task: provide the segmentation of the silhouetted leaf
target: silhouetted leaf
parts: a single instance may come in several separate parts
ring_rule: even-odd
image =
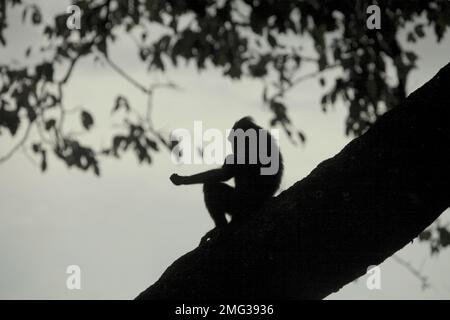
[[[408,52],[405,52],[405,54],[408,59],[411,63],[413,63],[417,60],[418,56],[414,53],[410,51],[406,51]]]
[[[94,120],[90,113],[86,111],[82,111],[81,114],[81,119],[83,127],[88,130],[93,126],[94,122]]]
[[[26,19],[28,11],[28,8],[30,7],[27,6],[26,5],[22,11],[22,23],[24,23]]]
[[[42,149],[41,150],[41,145],[39,143],[36,143],[32,144],[32,151],[35,153],[37,153],[41,151]]]
[[[20,119],[17,111],[10,111],[3,109],[3,105],[0,108],[0,126],[6,127],[10,131],[11,135],[15,135],[19,126],[20,122]]]
[[[423,28],[424,27],[423,24],[418,24],[417,26],[416,24],[415,30],[416,34],[421,38],[423,38],[425,35]]]
[[[450,245],[450,231],[445,228],[438,228],[439,236],[440,243],[442,247],[446,247]]]
[[[45,123],[45,130],[47,130],[47,131],[54,127],[55,127],[56,121],[55,119],[49,119],[51,120],[47,120]]]
[[[325,84],[325,80],[322,76],[319,80],[320,84],[322,87],[325,86],[326,82]]]
[[[41,166],[40,164],[41,169],[43,172],[46,171],[47,167],[47,159],[46,152],[47,151],[43,150],[41,152],[42,159],[41,157]]]
[[[160,151],[159,150],[157,143],[153,140],[147,137],[145,139],[147,146],[156,151]]]
[[[262,95],[263,101],[265,104],[268,100],[267,93],[267,88],[265,85],[263,91]]]
[[[419,240],[422,241],[427,241],[431,239],[431,231],[427,230],[423,231],[423,232],[419,234]]]
[[[94,162],[92,166],[93,166],[93,168],[95,175],[100,176],[100,169],[97,162]]]
[[[33,24],[37,25],[41,23],[42,19],[42,16],[40,11],[38,7],[37,6],[33,6],[32,20]]]
[[[54,69],[52,63],[46,62],[36,66],[35,70],[37,78],[40,78],[51,82],[52,80],[53,82],[53,77]]]
[[[306,142],[306,138],[305,134],[301,131],[297,131],[298,136],[301,142],[304,143]]]
[[[116,98],[114,106],[112,110],[112,114],[113,113],[123,108],[124,109],[128,112],[129,110],[130,112],[130,106],[127,99],[123,96],[120,95],[116,97]]]
[[[277,46],[277,42],[275,38],[272,34],[268,33],[267,38],[268,41],[271,47],[273,48]]]

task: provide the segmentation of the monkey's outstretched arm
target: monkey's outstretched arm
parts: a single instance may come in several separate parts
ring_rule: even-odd
[[[222,167],[222,168],[210,170],[201,173],[188,176],[180,176],[177,174],[172,174],[169,179],[176,185],[202,184],[212,182],[219,182],[228,180],[234,176],[231,171],[226,169]]]

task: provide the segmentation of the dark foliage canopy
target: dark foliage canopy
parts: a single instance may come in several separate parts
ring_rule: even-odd
[[[341,98],[349,108],[346,124],[346,134],[360,135],[386,110],[390,109],[405,97],[407,79],[418,58],[414,52],[402,49],[401,42],[415,42],[424,37],[427,30],[431,30],[440,42],[450,24],[450,1],[318,1],[200,0],[117,0],[73,1],[81,10],[81,29],[70,30],[65,24],[71,13],[62,13],[49,20],[54,23],[44,24],[43,14],[38,2],[31,4],[18,0],[4,1],[0,3],[0,44],[7,47],[8,11],[15,8],[22,11],[22,23],[30,23],[42,30],[46,43],[30,44],[22,65],[0,64],[0,127],[2,136],[15,136],[21,127],[26,128],[19,144],[31,139],[31,148],[41,159],[41,170],[47,169],[47,153],[52,153],[68,165],[84,170],[92,169],[96,174],[100,173],[98,157],[102,155],[118,156],[127,150],[132,150],[140,162],[151,163],[151,154],[164,146],[170,149],[176,143],[154,128],[150,113],[152,93],[159,87],[176,87],[172,83],[143,86],[127,75],[108,55],[112,43],[124,37],[132,37],[136,43],[136,58],[141,60],[152,70],[164,71],[169,64],[176,66],[183,62],[195,64],[199,70],[210,67],[221,68],[224,76],[236,79],[248,77],[264,80],[263,101],[273,115],[271,125],[281,126],[292,140],[305,141],[305,135],[291,123],[284,100],[285,94],[305,78],[316,77],[325,88],[321,103],[324,110]],[[77,137],[64,131],[65,114],[79,111],[82,128],[91,131],[95,124],[94,117],[87,109],[69,110],[64,105],[64,89],[78,61],[89,56],[105,60],[121,75],[129,80],[149,97],[148,110],[142,114],[131,106],[123,95],[118,94],[113,111],[123,110],[128,114],[138,115],[132,119],[125,117],[123,122],[126,133],[112,135],[110,148],[102,150],[83,144]],[[367,16],[366,9],[370,4],[377,4],[381,9],[381,29],[369,30],[366,25]],[[340,70],[329,86],[322,74],[332,68]],[[27,59],[34,54],[43,58],[35,65],[26,64]],[[312,64],[317,70],[310,74],[301,74],[305,64]],[[32,126],[38,130],[39,135],[29,137]],[[55,78],[56,70],[65,70],[62,78]],[[389,81],[387,74],[392,71],[397,81]],[[304,48],[309,46],[315,49],[306,56]],[[17,148],[13,148],[2,160],[9,158]],[[56,109],[60,116],[54,115]]]

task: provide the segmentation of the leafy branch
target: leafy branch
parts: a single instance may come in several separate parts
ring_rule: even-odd
[[[50,150],[68,165],[82,169],[93,168],[95,173],[99,173],[96,156],[110,154],[117,156],[131,146],[141,162],[150,159],[149,152],[155,152],[161,144],[169,148],[175,144],[156,129],[151,117],[154,105],[153,96],[157,88],[177,88],[171,83],[154,84],[150,86],[139,83],[109,58],[110,44],[127,35],[137,43],[137,58],[147,65],[149,71],[165,72],[168,64],[177,67],[181,61],[194,63],[199,71],[211,65],[222,70],[225,77],[239,79],[244,77],[265,80],[264,101],[273,116],[270,125],[281,126],[292,141],[305,141],[307,135],[295,127],[288,113],[288,107],[283,99],[286,93],[307,79],[319,78],[319,84],[324,85],[325,81],[320,74],[338,66],[342,72],[334,79],[334,86],[322,96],[320,103],[324,111],[339,98],[349,107],[346,129],[348,135],[361,135],[387,109],[391,109],[405,97],[407,79],[418,58],[414,53],[403,49],[396,35],[406,29],[407,41],[414,43],[425,36],[424,22],[417,21],[417,16],[424,16],[440,42],[450,25],[450,2],[438,1],[425,5],[421,1],[397,2],[386,5],[380,3],[383,25],[382,29],[368,30],[365,23],[365,9],[371,1],[362,1],[356,6],[349,0],[329,3],[325,6],[319,6],[313,1],[284,1],[283,5],[264,1],[231,1],[178,2],[162,1],[77,0],[72,2],[82,10],[81,30],[69,30],[66,25],[68,14],[64,13],[54,16],[54,22],[43,26],[43,32],[47,45],[41,47],[44,53],[50,53],[52,60],[36,64],[33,69],[0,65],[0,127],[6,128],[13,137],[22,122],[37,123],[39,141],[34,149],[43,156],[45,150]],[[138,118],[137,122],[125,115],[122,123],[128,132],[112,137],[112,147],[99,152],[75,139],[74,132],[64,133],[65,119],[69,111],[64,104],[64,90],[79,60],[89,55],[100,55],[112,69],[147,96],[145,115],[133,110],[124,96],[116,97],[116,105]],[[22,20],[37,27],[42,26],[44,19],[39,5],[16,0],[11,2],[0,2],[0,43],[4,46],[8,45],[4,33],[8,25],[7,8],[23,9]],[[94,117],[85,109],[78,109],[83,129],[89,131],[94,125]],[[53,74],[57,64],[67,65],[68,69],[61,80],[54,80]],[[397,77],[398,83],[388,82],[387,65],[392,65]],[[302,75],[304,63],[316,64],[318,71]],[[301,47],[304,42],[311,42],[314,53],[306,55]],[[59,107],[60,117],[47,119],[47,111]],[[162,32],[149,34],[149,30],[157,27]],[[26,57],[37,50],[27,49]]]

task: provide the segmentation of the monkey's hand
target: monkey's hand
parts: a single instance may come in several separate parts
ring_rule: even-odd
[[[179,185],[183,184],[184,177],[177,174],[172,174],[170,177],[170,179],[173,184],[178,186]]]

